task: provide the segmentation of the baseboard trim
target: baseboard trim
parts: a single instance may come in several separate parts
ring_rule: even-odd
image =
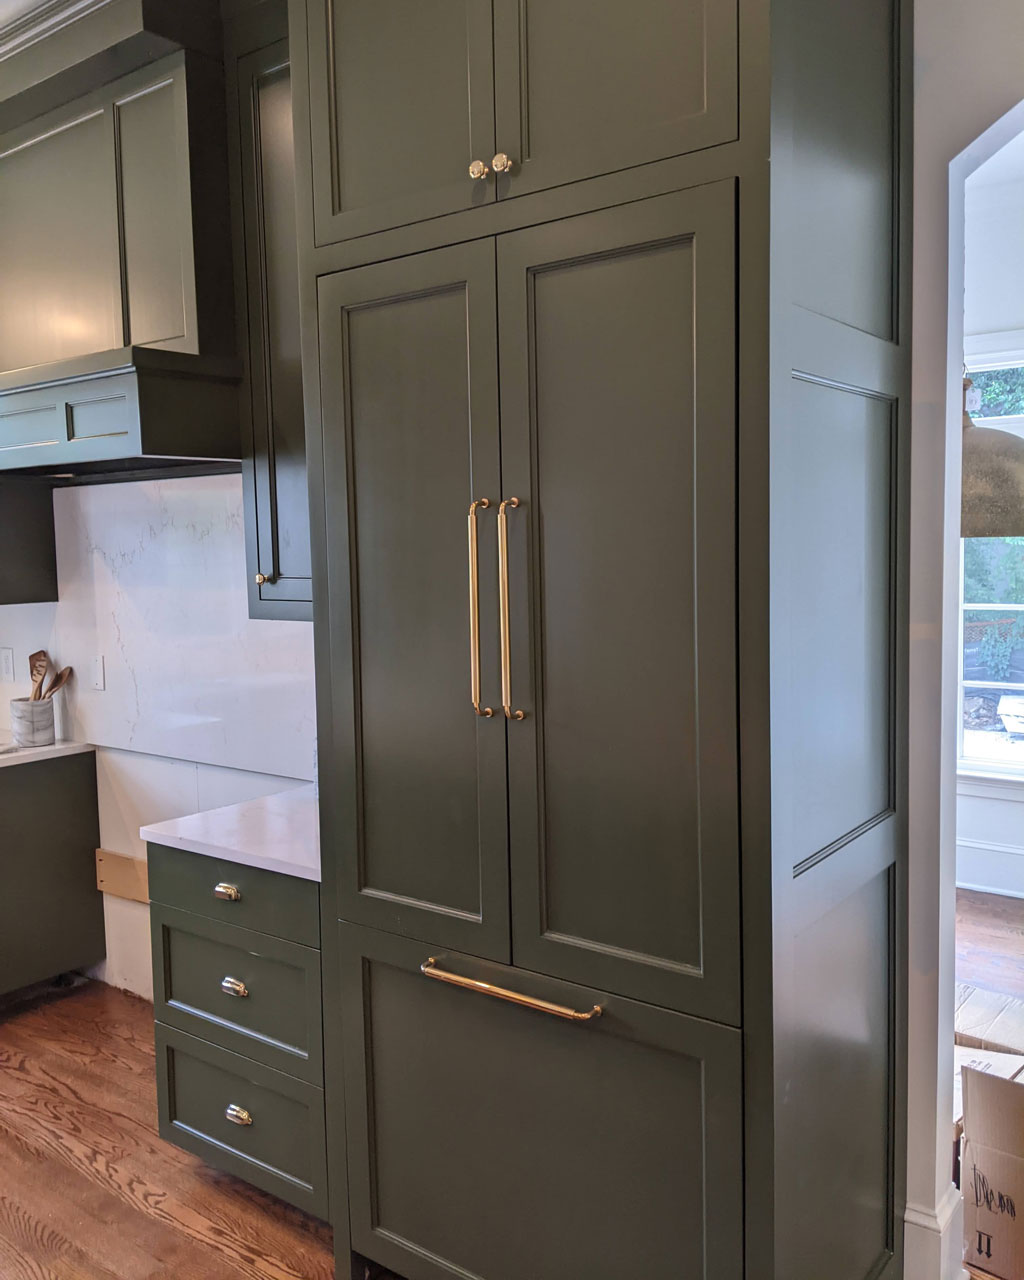
[[[967,1274],[962,1265],[963,1245],[962,1198],[956,1187],[950,1184],[948,1191],[934,1209],[908,1204],[905,1213],[905,1261],[904,1280],[967,1280]]]

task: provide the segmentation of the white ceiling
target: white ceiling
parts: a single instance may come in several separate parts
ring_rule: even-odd
[[[1009,142],[989,160],[975,171],[968,180],[969,188],[977,188],[997,185],[1024,180],[1024,133]],[[1,5],[5,0],[0,0]]]
[[[42,0],[0,0],[0,28],[4,27],[34,9],[40,7]]]

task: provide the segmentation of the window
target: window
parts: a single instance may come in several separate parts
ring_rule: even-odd
[[[1024,538],[974,538],[962,540],[961,608],[960,765],[965,771],[1024,773]]]
[[[1024,418],[1024,364],[1005,367],[972,369],[970,376],[980,397],[980,405],[971,411],[973,418],[984,421],[995,418]]]

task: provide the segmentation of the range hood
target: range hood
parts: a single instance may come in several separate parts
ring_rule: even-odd
[[[62,478],[108,475],[121,478],[180,469],[239,469],[238,385],[241,371],[236,361],[144,347],[128,348],[0,375],[0,473],[18,472]]]

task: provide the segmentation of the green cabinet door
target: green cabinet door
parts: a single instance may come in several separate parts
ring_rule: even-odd
[[[250,617],[312,619],[310,532],[301,367],[294,156],[290,75],[287,42],[280,39],[236,58],[233,63],[233,138],[235,145],[235,209],[241,258],[238,272],[244,296],[242,344],[248,361],[243,398],[243,425],[246,432],[245,493]]]
[[[737,136],[738,104],[737,0],[633,0],[628,4],[593,4],[591,0],[494,0],[496,147],[514,161],[510,174],[497,178],[498,197],[519,195],[728,142]]]
[[[320,786],[331,788],[346,822],[326,836],[331,853],[324,870],[336,878],[338,916],[500,959],[509,955],[505,734],[498,677],[496,509],[500,491],[498,431],[494,242],[486,240],[337,274],[320,282],[319,301],[328,573],[330,592],[332,734],[320,740]],[[469,507],[488,501],[475,510],[480,606],[473,608],[469,577]],[[496,715],[477,714],[471,700],[471,662],[478,651],[481,663],[481,708],[500,709]]]
[[[496,194],[492,179],[473,180],[467,170],[474,159],[490,164],[494,146],[492,0],[307,0],[310,112],[316,242],[324,244],[492,202]]]
[[[736,736],[734,186],[723,182],[506,235],[498,240],[503,496],[519,504],[508,508],[511,708],[525,716],[508,720],[513,946],[516,965],[737,1025],[740,1019],[737,758]]]
[[[410,1280],[621,1280],[632,1277],[738,1280],[742,1273],[741,1036],[733,1029],[456,954],[435,952],[412,940],[342,924],[340,931],[351,1224],[354,1248]],[[441,970],[582,1011],[601,1006],[601,1016],[579,1023],[426,977],[420,967],[433,953]]]

